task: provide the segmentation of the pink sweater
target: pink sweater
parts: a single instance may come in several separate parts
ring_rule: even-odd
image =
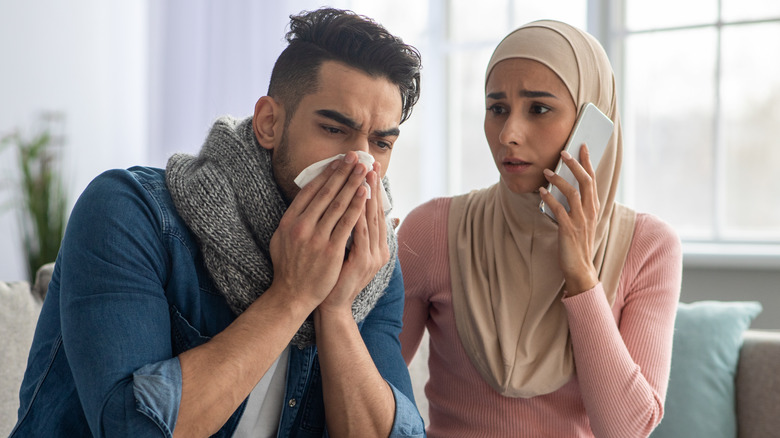
[[[681,283],[681,248],[676,233],[666,224],[654,216],[638,214],[633,240],[621,278],[614,306],[610,308],[600,283],[592,290],[563,300],[567,312],[575,358],[576,376],[554,393],[527,399],[502,397],[483,380],[468,358],[457,333],[452,305],[447,240],[447,226],[450,198],[438,198],[417,207],[404,221],[399,231],[399,253],[406,290],[406,299],[401,339],[405,361],[411,362],[426,327],[430,333],[429,379],[424,389],[429,402],[429,437],[618,437],[622,438],[647,436],[661,420],[670,367],[674,321]]]

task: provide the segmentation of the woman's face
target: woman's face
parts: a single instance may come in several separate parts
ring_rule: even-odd
[[[494,160],[503,180],[514,193],[531,193],[548,184],[542,172],[547,168],[554,170],[577,116],[576,106],[565,84],[551,69],[536,61],[523,58],[513,58],[499,62],[491,72],[486,85],[486,111],[484,129]]]

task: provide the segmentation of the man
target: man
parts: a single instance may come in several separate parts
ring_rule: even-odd
[[[386,225],[380,187],[400,127],[419,97],[419,54],[373,21],[346,11],[323,9],[292,17],[289,44],[276,63],[267,95],[258,100],[253,117],[242,120],[223,118],[216,122],[198,156],[174,155],[164,170],[139,167],[106,172],[90,184],[74,208],[36,332],[20,396],[19,422],[11,436],[175,436],[323,436],[326,427],[328,436],[423,436],[423,423],[413,402],[411,386],[398,341],[403,305],[403,289],[393,227]],[[296,175],[311,164],[344,153],[301,190],[294,182]],[[370,168],[358,162],[358,151],[370,154],[376,161]]]

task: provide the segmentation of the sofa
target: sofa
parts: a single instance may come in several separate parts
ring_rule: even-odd
[[[675,351],[672,362],[672,380],[667,400],[667,413],[661,425],[653,434],[686,438],[697,437],[730,436],[742,438],[780,437],[780,331],[758,330],[748,329],[750,321],[757,313],[755,303],[739,304],[713,302],[689,305],[681,303],[675,332]],[[8,436],[15,423],[18,406],[18,393],[37,319],[53,268],[53,263],[40,268],[33,286],[26,282],[0,282],[0,389],[0,436]],[[422,387],[426,378],[422,367],[414,364],[425,364],[425,342],[410,369],[423,416],[427,418]],[[696,407],[684,400],[672,400],[673,391],[682,388],[674,380],[676,374],[683,371],[689,373],[684,379],[697,382],[693,389],[685,389],[679,397],[692,397],[699,402]],[[727,337],[719,332],[729,325],[722,321],[741,313],[745,315],[730,329],[739,336],[733,347],[727,345]],[[706,374],[716,368],[714,361],[724,366],[725,383],[698,383],[698,378],[705,382],[714,382],[713,376]],[[717,406],[708,385],[722,385],[720,394],[725,394],[725,405]],[[733,364],[711,355],[716,348],[734,356]],[[678,356],[682,356],[696,350],[707,355],[706,361],[698,357],[687,357],[687,361],[678,360]],[[705,329],[697,322],[691,326],[691,319],[699,321],[703,314],[715,325]],[[734,430],[717,425],[717,421],[734,416]],[[698,405],[711,410],[700,413],[706,420],[696,419],[692,412]],[[665,424],[667,417],[677,416],[686,424],[676,423]],[[668,408],[672,403],[682,403],[685,408],[678,412]],[[703,430],[706,426],[718,427],[718,436]],[[706,339],[698,338],[698,334],[709,335],[716,345],[708,345]],[[713,408],[722,409],[720,413],[713,413]],[[695,427],[695,433],[685,427]]]
[[[750,322],[761,310],[760,304],[753,302],[703,301],[679,304],[675,329],[672,365],[663,421],[651,434],[651,438],[780,438],[780,330],[761,330],[749,329]],[[427,401],[424,394],[424,386],[428,379],[427,363],[429,339],[426,332],[418,351],[409,367],[417,404],[427,424]]]
[[[738,422],[739,438],[780,437],[780,332],[748,330],[745,334],[740,356],[736,378],[736,405]]]

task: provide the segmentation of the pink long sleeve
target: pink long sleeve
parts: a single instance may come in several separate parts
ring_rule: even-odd
[[[482,380],[465,353],[457,333],[452,306],[446,231],[450,199],[440,198],[418,207],[404,221],[399,232],[399,251],[407,293],[403,331],[401,336],[404,358],[410,362],[426,327],[430,335],[429,380],[424,389],[429,402],[429,437],[578,437],[647,436],[660,420],[668,379],[676,304],[679,298],[681,275],[681,249],[675,233],[664,223],[653,216],[639,214],[631,247],[622,275],[616,300],[611,310],[599,285],[590,291],[563,300],[568,315],[578,375],[554,393],[528,399],[502,397]]]

